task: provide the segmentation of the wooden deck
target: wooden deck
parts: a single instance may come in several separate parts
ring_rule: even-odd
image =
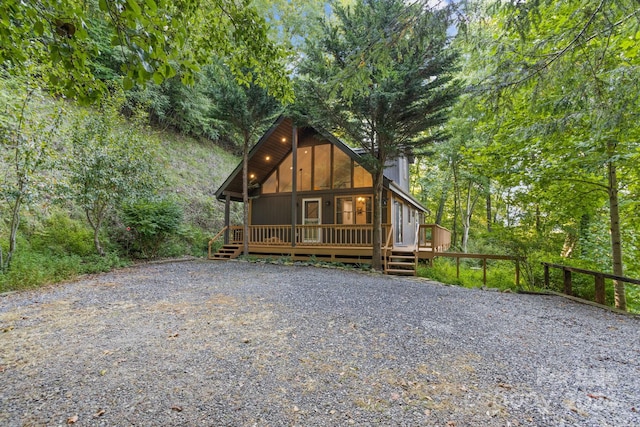
[[[297,261],[313,260],[351,264],[371,264],[373,253],[373,229],[371,225],[297,225],[294,229],[289,225],[255,225],[249,227],[249,255],[266,258],[287,258]],[[440,253],[449,249],[451,243],[449,231],[435,224],[423,224],[416,229],[415,244],[407,246],[393,246],[393,227],[385,223],[382,227],[382,236],[384,240],[382,247],[382,261],[386,272],[392,274],[414,274],[418,260],[431,260]],[[240,226],[233,226],[221,231],[209,244],[209,259],[233,259],[241,253],[239,249],[243,243],[244,228]],[[226,233],[229,242],[217,253],[212,253],[211,246],[214,241]]]

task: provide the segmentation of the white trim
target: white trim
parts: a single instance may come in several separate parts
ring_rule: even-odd
[[[322,225],[322,198],[302,198],[302,225]],[[321,231],[321,226],[316,229],[312,229],[304,228],[302,241],[305,242],[321,242],[322,238]],[[307,221],[307,202],[318,202],[318,221],[310,224]]]

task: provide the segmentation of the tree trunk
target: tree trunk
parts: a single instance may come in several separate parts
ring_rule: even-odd
[[[466,202],[466,206],[464,210],[462,204],[460,204],[460,210],[461,220],[463,228],[462,241],[462,251],[467,254],[468,247],[468,243],[470,230],[471,220],[473,213],[474,208],[476,203],[479,198],[480,194],[477,194],[475,198],[472,199],[473,182],[470,181],[467,188]]]
[[[382,270],[382,206],[384,171],[384,167],[382,167],[373,174],[373,236],[372,268],[378,271]]]
[[[463,207],[460,203],[460,211],[462,227],[462,239],[461,244],[463,253],[467,253],[471,216],[472,209],[471,204],[471,191],[472,183],[470,182],[467,189],[466,208],[463,212]]]
[[[486,200],[486,213],[487,227],[487,231],[490,233],[492,230],[492,200],[491,196],[490,187],[487,189]]]
[[[249,208],[248,185],[248,158],[249,140],[249,136],[245,134],[243,148],[243,188],[242,192],[243,198],[243,252],[244,256],[248,256],[249,252]]]
[[[454,197],[454,209],[452,229],[452,246],[456,247],[458,237],[457,232],[458,214],[460,202],[460,195],[458,179],[457,168],[454,163],[452,166],[453,175]]]
[[[613,275],[623,276],[623,267],[620,222],[619,211],[618,193],[617,172],[615,164],[611,160],[608,164],[609,197],[610,213],[610,227],[613,268]],[[626,310],[626,305],[625,286],[624,282],[613,280],[614,289],[615,307],[622,310]]]
[[[94,246],[96,250],[100,256],[104,256],[105,254],[100,241],[99,237],[99,233],[101,226],[103,216],[105,211],[105,207],[94,207],[93,211],[96,218],[94,222],[91,216],[91,209],[85,209],[85,215],[87,219],[89,224],[92,228],[94,232],[93,238],[94,242]]]
[[[95,247],[97,251],[100,256],[105,256],[105,253],[103,248],[102,248],[99,236],[100,227],[99,226],[94,228],[94,234],[93,238]]]
[[[442,225],[442,220],[444,213],[444,211],[448,194],[449,187],[448,178],[443,185],[439,200],[438,207],[436,214],[435,223],[438,225]]]
[[[12,211],[12,217],[10,227],[9,249],[7,253],[6,258],[3,265],[1,266],[3,270],[9,269],[12,259],[14,253],[17,245],[16,241],[17,235],[17,231],[19,226],[20,220],[20,211],[22,199],[22,195],[18,195],[15,201]]]

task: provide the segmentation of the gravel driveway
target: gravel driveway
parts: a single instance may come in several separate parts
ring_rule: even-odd
[[[416,279],[312,267],[228,262],[193,261],[145,265],[32,291],[0,296],[0,425],[209,426],[375,426],[640,426],[640,320],[556,297],[508,294],[452,287]]]

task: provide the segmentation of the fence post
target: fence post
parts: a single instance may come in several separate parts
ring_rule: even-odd
[[[567,295],[572,295],[572,284],[571,271],[567,269],[563,269],[564,273],[564,293]]]
[[[604,276],[601,274],[596,274],[595,277],[595,301],[600,304],[605,304],[605,287]]]
[[[519,259],[516,258],[515,263],[515,280],[516,286],[519,286],[520,284],[520,266]]]
[[[487,282],[486,270],[487,266],[487,259],[485,258],[483,258],[483,282],[485,286]]]
[[[549,264],[544,263],[544,281],[545,289],[549,289],[550,285]]]
[[[459,278],[459,274],[460,258],[458,257],[456,257],[456,277]]]

